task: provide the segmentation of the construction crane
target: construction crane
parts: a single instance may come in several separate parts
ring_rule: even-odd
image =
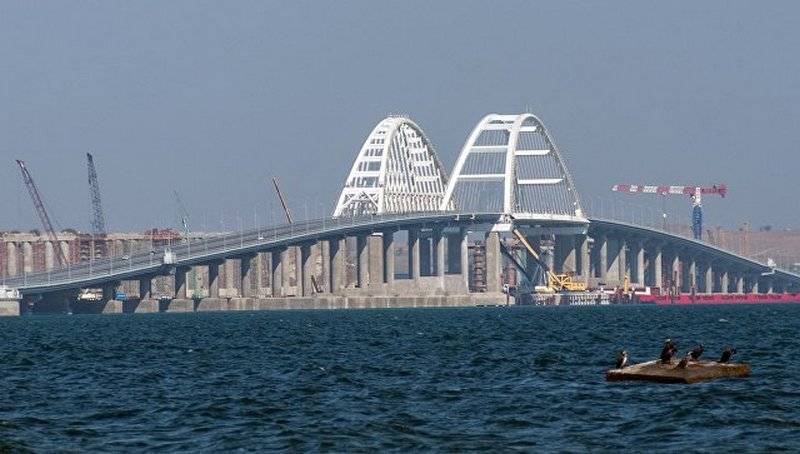
[[[22,177],[44,229],[51,241],[56,252],[55,256],[60,268],[67,264],[67,259],[61,246],[57,235],[53,227],[49,216],[47,212],[40,193],[31,175],[27,169],[24,161],[20,160],[16,160],[22,174]]]
[[[182,200],[177,190],[173,190],[179,224],[183,234],[183,241],[186,243],[190,243],[191,239],[191,232],[188,213]],[[192,296],[193,299],[201,298],[202,296],[199,291],[200,286],[199,277],[196,270],[196,267],[191,266],[187,275],[187,284],[191,282]]]
[[[106,234],[105,218],[102,206],[100,190],[96,171],[92,154],[86,152],[87,161],[88,181],[90,192],[90,198],[93,210],[93,218],[91,223],[93,234],[97,236],[102,236]]]
[[[188,219],[188,214],[181,198],[177,190],[173,190],[174,197],[180,226],[187,241],[188,241],[191,232]]]
[[[290,224],[293,222],[290,210],[289,209],[284,197],[280,189],[277,177],[272,177],[272,181],[278,197],[283,209],[288,222]]]
[[[556,274],[550,270],[546,263],[541,259],[540,255],[532,246],[522,232],[515,228],[511,231],[525,247],[530,255],[545,272],[547,277],[547,288],[551,291],[555,292],[562,291],[568,291],[581,292],[586,290],[586,284],[581,282],[574,281],[572,275],[568,274]]]
[[[691,200],[693,206],[691,220],[693,238],[697,240],[702,240],[703,217],[702,210],[702,195],[718,195],[724,198],[727,193],[727,186],[724,184],[714,185],[706,187],[696,186],[680,186],[678,185],[672,186],[618,184],[612,187],[612,191],[627,193],[656,194],[663,196],[672,195],[679,195],[688,196]],[[666,212],[662,209],[662,217],[666,225]]]

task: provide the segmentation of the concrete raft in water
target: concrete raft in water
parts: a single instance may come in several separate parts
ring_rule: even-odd
[[[607,371],[606,376],[607,381],[621,381],[626,380],[647,381],[665,383],[679,383],[688,384],[721,378],[733,378],[748,377],[750,373],[750,365],[743,363],[720,363],[712,361],[706,361],[690,362],[686,368],[676,368],[678,363],[674,361],[669,364],[663,364],[658,360],[628,366],[622,369],[612,369]]]

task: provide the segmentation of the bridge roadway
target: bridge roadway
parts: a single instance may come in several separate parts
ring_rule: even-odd
[[[478,225],[491,226],[502,216],[498,213],[423,212],[354,218],[322,219],[227,234],[207,239],[171,245],[172,260],[164,261],[164,249],[135,254],[125,258],[110,258],[50,272],[33,274],[6,280],[6,286],[18,289],[23,296],[38,295],[61,291],[105,286],[117,282],[167,274],[178,267],[187,268],[287,247],[315,243],[328,238],[339,238],[381,232],[426,228],[467,228]],[[591,256],[586,246],[579,245],[573,250],[571,240],[568,253],[556,253],[556,256],[569,257],[571,251],[586,256],[580,259],[573,258],[572,264],[560,259],[554,268],[572,268],[589,282],[621,282],[622,277],[629,274],[634,283],[664,286],[661,276],[670,274],[661,272],[662,253],[674,259],[664,268],[674,267],[685,291],[691,279],[686,273],[698,275],[695,261],[709,265],[698,274],[708,273],[709,280],[704,287],[697,285],[700,291],[759,292],[758,283],[766,279],[769,287],[760,289],[764,292],[786,291],[800,287],[800,275],[770,268],[763,264],[703,242],[647,227],[606,219],[590,219],[588,236],[595,242]],[[611,238],[616,238],[617,253],[605,256],[610,250]],[[536,220],[535,224],[556,226],[559,221]],[[634,255],[633,260],[625,260],[625,250]],[[644,248],[650,250],[646,258]],[[514,221],[524,225],[525,221]]]

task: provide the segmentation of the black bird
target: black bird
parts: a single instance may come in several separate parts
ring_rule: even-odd
[[[691,351],[686,353],[686,354],[681,360],[675,368],[678,369],[683,369],[687,368],[689,362],[692,356],[692,352]]]
[[[737,352],[735,348],[727,347],[723,352],[719,361],[719,363],[728,363],[733,355]]]
[[[617,357],[616,364],[616,368],[619,369],[624,368],[627,364],[628,359],[628,355],[626,351],[624,350],[620,352],[620,353]]]
[[[700,358],[704,351],[704,346],[701,344],[690,351],[692,352],[690,352],[692,360],[696,361]]]
[[[676,346],[670,339],[666,339],[660,355],[660,359],[663,364],[666,364],[670,363],[672,358],[677,350]]]

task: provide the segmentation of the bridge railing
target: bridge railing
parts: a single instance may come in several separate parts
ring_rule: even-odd
[[[15,288],[48,287],[66,284],[107,280],[118,275],[122,279],[129,275],[144,275],[150,272],[156,273],[165,263],[165,258],[169,257],[171,264],[180,265],[209,259],[216,256],[221,257],[243,253],[249,249],[255,250],[266,249],[276,244],[301,240],[305,237],[312,237],[350,228],[371,227],[398,221],[408,221],[418,218],[428,219],[438,217],[465,216],[465,213],[437,212],[390,214],[356,217],[323,218],[273,226],[261,227],[222,234],[208,238],[185,239],[176,243],[155,247],[148,251],[134,253],[121,257],[117,256],[76,264],[68,264],[63,268],[3,279],[3,285]]]

